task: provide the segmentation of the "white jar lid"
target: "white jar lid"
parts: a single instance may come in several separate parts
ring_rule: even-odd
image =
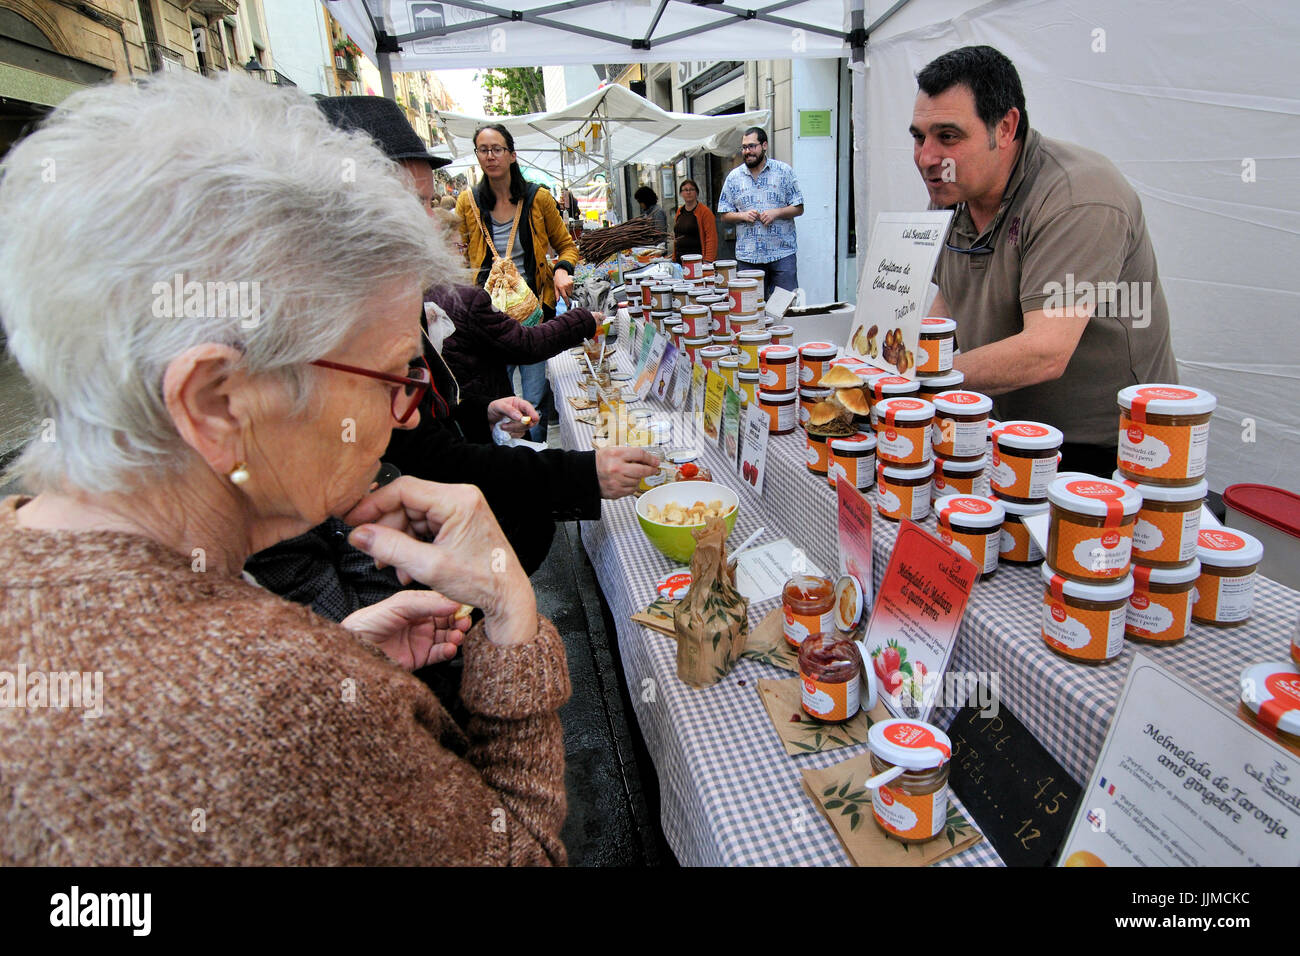
[[[957,521],[964,526],[980,528],[999,528],[1005,519],[1005,509],[1001,503],[993,499],[975,495],[955,494],[941,497],[934,503],[933,508],[936,515],[942,519],[946,511],[949,522]]]
[[[728,347],[723,345],[712,345],[700,349],[699,353],[701,358],[715,361],[729,356],[730,352]]]
[[[1087,475],[1079,477],[1058,477],[1048,487],[1048,502],[1073,512],[1098,517],[1105,517],[1112,513],[1118,504],[1123,516],[1136,514],[1141,507],[1142,497],[1136,490],[1119,482]]]
[[[1028,450],[1057,449],[1063,442],[1063,434],[1059,429],[1043,423],[1019,420],[1002,423],[994,433],[994,441],[1012,448]]]
[[[854,630],[861,616],[863,607],[863,589],[855,577],[846,574],[838,578],[835,585],[835,627],[842,632],[850,632]],[[861,650],[862,645],[855,642],[855,646]]]
[[[868,731],[868,742],[870,750],[883,761],[908,770],[925,770],[940,767],[951,759],[952,751],[951,740],[942,730],[930,724],[907,718],[897,718],[876,722]]]
[[[836,357],[838,353],[838,346],[830,343],[816,341],[812,342],[801,343],[798,347],[799,355],[811,359],[827,359]]]
[[[1300,669],[1290,662],[1269,662],[1252,665],[1243,670],[1240,681],[1242,703],[1266,726],[1293,735],[1300,735]]]
[[[729,289],[739,289],[743,290],[754,289],[758,288],[758,281],[753,278],[744,278],[738,277],[732,279],[729,284]]]
[[[1223,528],[1213,529],[1203,528],[1199,531],[1197,554],[1202,563],[1217,567],[1245,567],[1257,564],[1263,559],[1263,545],[1253,536],[1240,531]]]
[[[829,445],[832,451],[857,452],[870,451],[876,447],[877,440],[875,435],[860,433],[854,435],[832,438]]]
[[[936,413],[944,413],[962,415],[972,415],[985,414],[990,413],[993,405],[992,399],[978,392],[955,390],[948,390],[936,395],[933,401]]]
[[[903,397],[882,400],[875,407],[878,420],[883,426],[892,412],[895,422],[912,423],[930,421],[934,415],[934,407],[930,402],[917,398]]]
[[[715,260],[713,264],[715,268],[715,270],[721,268],[734,268],[737,264],[736,260]]]
[[[759,354],[763,358],[769,361],[789,361],[798,357],[798,353],[794,347],[782,344],[773,344],[761,349]]]
[[[705,336],[695,337],[696,338],[688,337],[684,339],[685,344],[698,346],[704,343],[708,343],[712,341],[712,337],[706,334]]]
[[[750,330],[739,333],[738,340],[743,343],[765,343],[770,342],[771,336],[769,332],[765,330]]]
[[[1044,513],[1048,511],[1050,506],[1048,502],[1024,503],[998,498],[997,500],[1002,504],[1007,514],[1022,517],[1030,516]]]
[[[956,369],[942,374],[929,376],[921,375],[917,377],[920,387],[928,391],[939,391],[957,388],[964,383],[964,374]]]
[[[897,480],[911,480],[931,477],[934,469],[934,461],[930,460],[914,467],[906,467],[883,463],[878,465],[878,473],[885,477]]]
[[[1145,501],[1158,501],[1168,503],[1178,503],[1203,500],[1208,492],[1208,484],[1203,478],[1194,485],[1181,487],[1143,484],[1124,477],[1117,469],[1112,475],[1112,479],[1130,486],[1139,492]]]
[[[1128,599],[1134,591],[1134,582],[1131,574],[1127,574],[1121,579],[1100,583],[1085,583],[1072,580],[1057,574],[1045,561],[1039,570],[1044,582],[1050,589],[1054,581],[1060,582],[1065,597],[1106,603]]]
[[[914,393],[919,391],[919,385],[917,381],[889,373],[884,373],[870,377],[867,383],[870,391],[879,398],[885,395],[903,393]]]
[[[781,403],[794,400],[796,396],[795,390],[781,391],[770,391],[760,390],[758,394],[760,402]]]
[[[1121,408],[1132,411],[1136,402],[1139,410],[1148,414],[1171,415],[1193,415],[1213,412],[1217,405],[1217,399],[1213,394],[1203,389],[1170,384],[1138,384],[1121,389],[1118,394],[1118,402]]]
[[[668,293],[673,291],[673,287],[665,284],[657,284],[650,287],[652,293]]]
[[[817,386],[800,386],[799,390],[801,397],[819,400],[829,398],[833,390],[830,388],[825,388]]]
[[[740,363],[740,359],[729,354],[727,356],[719,359],[718,362],[719,365],[731,368],[738,368]]]
[[[758,381],[760,376],[760,372],[756,370],[745,370],[744,369],[737,371],[738,379],[744,381]]]
[[[687,261],[698,262],[703,260],[702,254],[684,254],[680,257],[683,262]]]
[[[936,458],[943,472],[948,473],[961,474],[982,472],[987,466],[987,453],[974,461],[951,460],[936,454]]]
[[[1173,568],[1153,568],[1133,563],[1132,570],[1135,581],[1135,588],[1146,588],[1149,584],[1172,585],[1189,583],[1195,581],[1201,574],[1201,565],[1199,559],[1193,558],[1185,565]]]
[[[791,325],[781,324],[771,326],[768,330],[772,335],[792,336],[794,333],[794,329]]]
[[[702,315],[707,314],[708,310],[706,306],[700,305],[686,305],[679,310],[681,315]]]
[[[957,325],[953,319],[942,317],[926,317],[922,319],[920,335],[942,334],[956,331]]]

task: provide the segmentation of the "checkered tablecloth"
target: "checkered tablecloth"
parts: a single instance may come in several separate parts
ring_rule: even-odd
[[[681,863],[688,865],[843,865],[850,862],[834,832],[802,790],[800,770],[824,768],[864,752],[865,745],[794,757],[786,755],[757,692],[757,680],[791,678],[787,671],[743,657],[726,679],[705,690],[692,689],[677,678],[675,640],[631,622],[630,617],[655,599],[655,580],[675,566],[649,544],[636,521],[633,498],[604,502],[601,522],[582,522],[582,536],[615,621],[626,682],[648,750],[655,763],[660,783],[663,832]],[[785,536],[798,544],[806,542],[812,559],[826,569],[834,567],[834,529],[811,511],[800,517],[797,502],[785,502],[778,511],[743,485],[718,452],[699,446],[715,478],[737,490],[741,503],[731,542],[736,545],[761,525],[768,529],[762,542]],[[566,396],[576,394],[581,361],[566,353],[551,359],[548,369],[561,413],[561,435],[566,448],[590,449],[594,428],[578,422]],[[1001,865],[996,852],[987,840],[938,865]],[[751,607],[751,622],[756,622],[780,600],[776,599]],[[768,487],[767,496],[782,495],[780,481]],[[631,370],[625,356],[620,367]]]

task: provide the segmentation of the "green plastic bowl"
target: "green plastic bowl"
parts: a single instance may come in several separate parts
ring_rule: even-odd
[[[697,543],[692,533],[704,525],[675,526],[652,521],[646,517],[645,507],[652,504],[662,510],[668,503],[675,502],[688,508],[697,501],[708,502],[719,499],[731,511],[724,518],[729,536],[734,527],[738,511],[739,498],[735,491],[724,485],[708,481],[681,481],[658,486],[641,495],[636,504],[637,518],[643,532],[656,549],[672,560],[685,564],[689,563]]]

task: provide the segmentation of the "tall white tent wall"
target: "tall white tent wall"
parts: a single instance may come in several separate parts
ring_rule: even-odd
[[[867,81],[867,213],[926,207],[927,196],[913,162],[909,125],[916,92],[915,74],[931,59],[960,45],[988,43],[1014,61],[1024,84],[1030,125],[1046,135],[1084,145],[1110,158],[1138,190],[1154,245],[1170,317],[1181,382],[1211,390],[1220,399],[1211,430],[1209,480],[1212,490],[1249,480],[1300,490],[1300,268],[1300,105],[1290,67],[1300,29],[1300,7],[1294,4],[1172,3],[1155,0],[1094,0],[1085,6],[1052,0],[1023,0],[979,6],[949,21],[917,24],[916,15],[928,7],[924,0],[914,0],[869,41]]]

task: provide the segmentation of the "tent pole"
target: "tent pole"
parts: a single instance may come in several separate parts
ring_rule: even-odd
[[[850,56],[852,136],[852,170],[854,193],[854,223],[856,235],[856,259],[859,266],[865,263],[867,242],[870,235],[868,192],[866,90],[866,47],[867,35],[863,29],[865,22],[865,0],[851,0],[850,25],[855,34]],[[859,287],[862,270],[860,267],[855,282],[855,301],[861,299],[862,292]]]

